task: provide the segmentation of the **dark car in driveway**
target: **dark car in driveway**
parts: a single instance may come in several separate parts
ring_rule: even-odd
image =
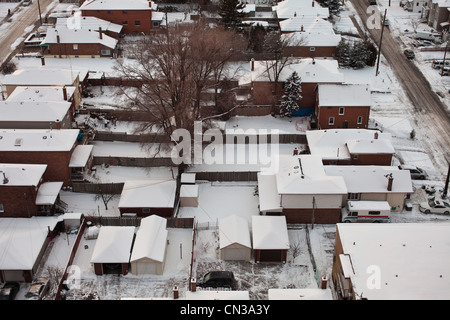
[[[199,287],[206,288],[227,288],[232,290],[236,289],[236,283],[234,275],[231,271],[212,271],[205,274],[202,282],[198,284]]]
[[[405,56],[409,59],[410,59],[410,60],[415,58],[415,55],[413,50],[409,49],[405,49],[404,52]]]
[[[7,282],[3,284],[0,284],[0,300],[14,300],[16,296],[20,289],[20,284],[17,282]]]

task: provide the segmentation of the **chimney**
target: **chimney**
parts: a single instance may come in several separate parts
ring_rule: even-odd
[[[305,26],[301,25],[301,30],[299,31],[304,32],[304,27]]]
[[[147,1],[149,2],[149,6],[151,9],[152,5],[151,0]]]
[[[41,57],[41,65],[44,66],[45,66],[45,58],[43,57]]]
[[[67,94],[67,90],[65,86],[62,88],[63,96],[64,101],[67,101],[68,99]]]
[[[388,191],[392,191],[393,181],[392,173],[387,176],[388,180],[388,184],[387,189]]]
[[[251,71],[254,71],[254,58],[252,58],[251,61]]]
[[[195,292],[196,292],[196,280],[195,278],[191,278],[190,285],[190,291]]]
[[[298,148],[296,147],[294,147],[293,152],[294,157],[296,155],[298,155]]]
[[[328,280],[327,276],[323,275],[325,276],[322,276],[321,281],[321,289],[325,289],[327,288],[327,284]]]
[[[173,297],[174,299],[178,299],[179,297],[179,293],[178,288],[179,287],[175,286],[173,288]]]
[[[313,8],[315,4],[314,0],[312,2],[312,6]]]
[[[374,139],[377,140],[379,136],[378,132],[375,132],[374,135]]]
[[[294,11],[294,17],[298,16],[297,15],[296,11],[295,13]]]
[[[60,37],[57,33],[56,40],[57,38],[57,43],[60,43]]]
[[[7,184],[9,181],[9,180],[6,176],[5,172],[1,172],[3,173],[3,184]]]
[[[103,39],[103,34],[102,36],[103,31],[102,33],[102,29],[103,28],[99,27],[99,38],[102,39]]]

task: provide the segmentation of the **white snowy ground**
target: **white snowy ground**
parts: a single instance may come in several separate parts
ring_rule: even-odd
[[[397,153],[395,164],[404,163],[421,166],[430,173],[430,181],[413,181],[415,191],[410,200],[413,205],[413,210],[392,214],[392,223],[431,222],[450,222],[450,217],[434,215],[425,215],[419,212],[417,205],[427,197],[422,187],[425,183],[442,188],[446,170],[435,167],[424,147],[426,130],[415,124],[400,85],[388,66],[382,60],[380,76],[375,77],[375,68],[366,68],[362,70],[342,70],[348,83],[371,83],[374,103],[370,116],[382,129],[391,133]],[[81,244],[73,264],[79,267],[79,280],[80,289],[72,289],[68,298],[79,299],[112,299],[144,297],[171,298],[173,285],[180,287],[180,296],[184,297],[187,289],[192,238],[192,230],[169,229],[170,242],[164,275],[158,276],[95,276],[89,261],[96,240],[85,240]],[[241,289],[250,291],[250,299],[267,299],[267,289],[272,288],[318,288],[306,244],[306,230],[304,225],[289,228],[289,237],[291,244],[300,243],[301,250],[300,255],[294,258],[290,250],[286,264],[256,264],[252,262],[239,263],[225,262],[218,259],[218,238],[215,228],[199,231],[195,252],[199,275],[208,269],[225,269],[233,271]],[[180,212],[180,216],[196,216],[199,221],[213,225],[224,215],[235,213],[243,216],[250,220],[251,216],[257,214],[257,198],[254,194],[254,183],[200,183],[199,208],[183,208]],[[326,275],[330,278],[335,232],[335,225],[309,225],[312,250],[317,265],[319,277]],[[101,200],[96,200],[94,195],[61,191],[61,197],[69,206],[69,211],[82,212],[88,215],[118,216],[118,196],[109,203],[109,209],[105,210]],[[98,166],[96,174],[101,181],[117,182],[129,178],[145,178],[149,176],[171,177],[168,169],[151,169]],[[75,236],[62,234],[55,239],[44,266],[40,271],[45,275],[49,266],[64,268]],[[73,69],[80,68],[101,72],[112,72],[112,61],[108,59],[71,59],[70,65]],[[15,60],[19,67],[40,66],[40,59],[23,58]],[[112,105],[111,96],[96,96],[91,102],[102,105]],[[47,59],[46,66],[69,66],[64,59]],[[261,123],[253,121],[254,128],[268,124],[261,118]],[[408,138],[413,128],[417,133],[415,140]],[[24,285],[17,299],[22,297],[27,288]],[[340,29],[349,24],[347,20],[341,22]],[[400,16],[390,20],[394,24],[400,20]],[[424,68],[429,68],[428,62],[423,62]],[[421,62],[421,53],[416,61]]]

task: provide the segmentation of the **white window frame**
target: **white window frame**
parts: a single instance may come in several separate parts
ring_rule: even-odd
[[[358,116],[357,120],[357,124],[362,124],[363,118],[362,116]]]
[[[316,48],[314,47],[310,47],[309,50],[311,52],[315,52],[316,50]]]
[[[3,204],[0,203],[0,213],[3,213],[4,212],[4,208]]]
[[[329,117],[328,125],[334,125],[335,121],[335,118],[333,117]]]
[[[73,44],[73,50],[78,50],[78,44]]]
[[[339,113],[338,111],[339,115],[344,115],[345,111],[345,108],[343,107],[339,107]],[[341,111],[342,109],[342,113]]]

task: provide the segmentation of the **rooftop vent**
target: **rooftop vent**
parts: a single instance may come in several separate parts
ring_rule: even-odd
[[[22,146],[23,139],[21,138],[16,138],[15,140],[15,144],[13,145],[18,146]]]

